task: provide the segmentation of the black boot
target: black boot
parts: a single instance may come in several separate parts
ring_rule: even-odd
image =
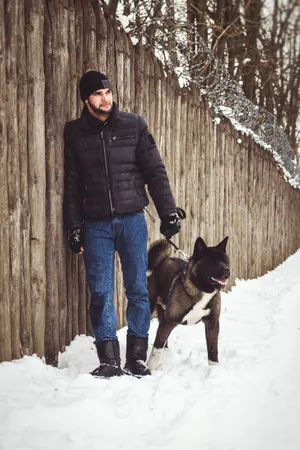
[[[100,362],[100,366],[90,373],[95,377],[108,378],[115,376],[119,376],[123,374],[123,372],[120,366],[120,351],[119,344],[118,340],[108,340],[100,342],[96,347],[98,355]]]
[[[124,367],[124,373],[126,374],[133,375],[137,377],[141,377],[147,375],[151,375],[151,373],[147,366],[145,362],[147,357],[148,342],[148,338],[143,338],[137,337],[133,335],[127,335],[126,363]]]

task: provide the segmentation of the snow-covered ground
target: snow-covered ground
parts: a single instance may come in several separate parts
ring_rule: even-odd
[[[126,376],[109,380],[95,379],[87,373],[98,364],[92,337],[78,336],[60,358],[60,368],[48,367],[38,357],[25,357],[21,360],[0,364],[0,450],[69,450],[113,450],[117,449],[130,450],[188,449],[221,450],[300,450],[300,249],[275,270],[258,279],[238,282],[232,291],[222,296],[221,331],[219,346],[220,350],[220,366],[209,367],[207,363],[203,324],[186,327],[177,327],[169,340],[174,358],[173,363],[141,380]],[[119,335],[124,360],[126,329],[121,329]],[[150,342],[153,342],[157,324],[156,319],[151,324]]]

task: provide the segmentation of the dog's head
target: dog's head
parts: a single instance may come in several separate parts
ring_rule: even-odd
[[[194,251],[191,259],[192,265],[191,274],[193,283],[200,289],[205,292],[213,292],[215,289],[219,290],[225,287],[230,274],[229,259],[226,253],[226,248],[228,237],[223,240],[215,247],[208,247],[202,238],[198,237],[194,246]]]

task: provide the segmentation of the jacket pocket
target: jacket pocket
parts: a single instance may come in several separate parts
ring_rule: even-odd
[[[112,137],[112,141],[126,139],[130,139],[136,137],[133,135],[128,135],[124,136],[116,136]]]

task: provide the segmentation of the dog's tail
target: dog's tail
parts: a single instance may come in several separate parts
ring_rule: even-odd
[[[171,248],[169,242],[165,239],[161,239],[156,241],[150,246],[148,253],[148,270],[152,270],[159,266],[163,260],[170,256],[171,254]]]

